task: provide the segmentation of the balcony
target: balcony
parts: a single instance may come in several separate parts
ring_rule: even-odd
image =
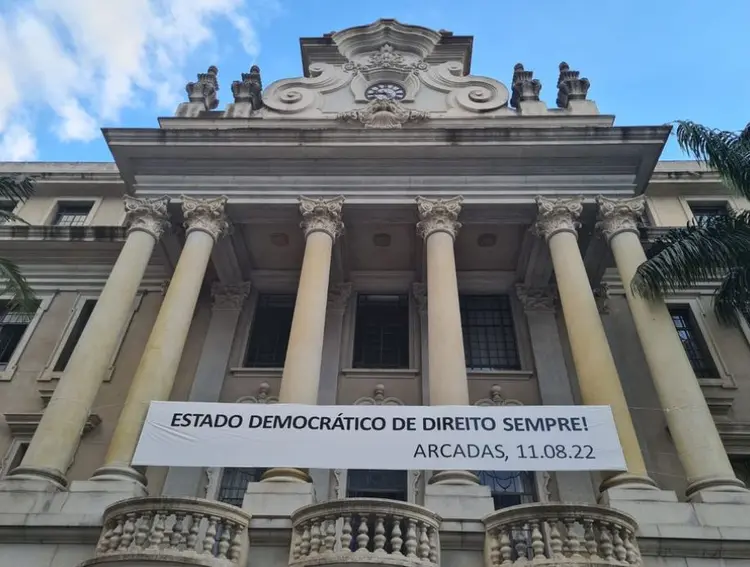
[[[639,566],[643,565],[635,534],[637,529],[636,521],[627,514],[604,506],[563,504],[529,504],[502,509],[484,518],[487,541],[485,548],[487,567],[527,565],[531,562],[548,566],[568,566],[573,565],[585,567]]]
[[[217,502],[194,498],[146,497],[129,499],[118,502],[106,509],[102,532],[95,551],[95,557],[82,563],[79,567],[143,567],[148,565],[173,566],[237,567],[246,565],[248,549],[248,527],[250,516],[235,507]]]
[[[384,499],[366,498],[352,498],[332,501],[306,506],[296,511],[292,517],[293,529],[290,567],[370,565],[377,564],[403,567],[422,566],[438,566],[440,559],[439,528],[441,520],[438,515],[418,505]]]

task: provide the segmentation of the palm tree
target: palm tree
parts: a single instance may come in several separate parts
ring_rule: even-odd
[[[631,285],[634,292],[648,298],[654,298],[707,281],[721,280],[714,296],[714,313],[723,324],[739,324],[739,314],[750,315],[750,211],[729,210],[726,215],[704,218],[691,222],[685,227],[673,229],[654,243],[647,252],[648,260],[639,267]],[[678,121],[676,135],[680,147],[713,170],[717,171],[730,190],[750,200],[750,123],[740,133],[716,130],[688,121]]]
[[[20,271],[19,267],[11,260],[4,258],[0,258],[0,295],[10,295],[11,299],[7,305],[8,309],[17,309],[23,311],[30,312],[35,310],[37,301],[34,292]],[[14,202],[24,201],[32,195],[34,190],[34,180],[29,177],[18,175],[1,175],[0,180],[0,199],[8,200]],[[28,224],[22,219],[7,211],[0,210],[0,224],[10,221],[18,221]]]

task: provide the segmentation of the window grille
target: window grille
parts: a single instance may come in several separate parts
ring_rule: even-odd
[[[62,203],[58,205],[53,224],[57,226],[84,226],[92,207],[91,203],[85,203],[81,204],[73,203]]]
[[[707,378],[716,377],[718,373],[716,369],[698,328],[695,323],[689,306],[669,306],[669,311],[671,315],[673,323],[682,343],[691,365],[695,373],[698,378]]]
[[[53,369],[54,372],[60,372],[64,371],[71,356],[79,340],[96,304],[96,300],[86,300],[79,314],[60,354]]]
[[[521,504],[532,503],[536,501],[536,490],[534,480],[534,473],[523,471],[478,471],[477,474],[481,484],[490,488],[496,510]]]
[[[223,470],[217,500],[221,502],[241,507],[247,487],[250,482],[259,482],[262,476],[267,469],[263,468],[225,468]]]
[[[347,498],[383,498],[400,501],[408,502],[408,472],[401,470],[370,470],[350,469],[347,473]]]
[[[467,368],[477,370],[520,370],[520,362],[510,301],[509,297],[504,295],[488,296],[460,295],[460,304],[464,347]]]
[[[353,367],[358,368],[409,368],[409,320],[408,295],[359,295],[357,302]]]
[[[5,370],[29,325],[34,317],[35,312],[24,312],[16,310],[9,310],[9,301],[0,301],[0,370]]]
[[[691,204],[690,207],[692,214],[697,221],[702,221],[719,216],[723,216],[727,214],[727,209],[726,204]]]
[[[244,364],[245,367],[254,368],[283,368],[291,329],[295,300],[295,295],[283,295],[261,294],[256,305],[249,343]]]

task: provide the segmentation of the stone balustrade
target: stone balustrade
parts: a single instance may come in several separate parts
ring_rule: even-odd
[[[80,567],[116,565],[120,567],[157,563],[164,565],[196,565],[208,567],[226,567],[243,566],[247,563],[249,515],[237,508],[223,503],[196,498],[146,497],[123,500],[105,509],[102,533],[97,545],[94,558],[83,563]]]
[[[440,556],[439,529],[441,518],[436,514],[418,505],[384,499],[366,498],[351,498],[309,505],[299,509],[292,516],[293,531],[290,565],[294,566],[327,565],[378,564],[408,567],[416,565],[438,565]]]
[[[487,541],[485,548],[487,567],[527,565],[531,562],[551,566],[642,566],[642,561],[635,534],[637,529],[636,521],[626,513],[605,506],[568,504],[527,504],[499,510],[484,518]]]

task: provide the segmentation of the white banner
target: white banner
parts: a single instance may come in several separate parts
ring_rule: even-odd
[[[606,406],[513,406],[491,407],[460,406],[314,406],[291,404],[235,404],[176,402],[152,402],[133,461],[133,465],[203,467],[286,467],[331,469],[520,470],[530,471],[597,470],[621,471],[626,469],[611,410]]]

